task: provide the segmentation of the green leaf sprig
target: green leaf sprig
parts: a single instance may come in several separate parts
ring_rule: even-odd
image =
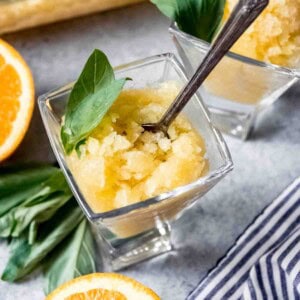
[[[15,169],[0,169],[0,237],[7,238],[10,243],[10,257],[1,278],[6,281],[13,282],[22,278],[38,267],[43,266],[46,279],[45,291],[49,293],[59,285],[79,275],[95,272],[95,262],[94,243],[90,228],[75,200],[60,169],[50,166],[38,166]]]
[[[56,250],[48,260],[46,266],[45,264],[44,273],[46,278],[45,293],[48,294],[63,283],[76,277],[90,273],[91,270],[95,270],[95,254],[93,244],[93,238],[89,226],[88,221],[84,219],[77,227],[75,231],[62,243],[61,247]]]
[[[113,69],[106,56],[102,51],[96,49],[91,55],[86,63],[82,72],[71,92],[67,105],[64,123],[61,130],[61,137],[64,148],[67,154],[71,153],[73,149],[77,149],[86,139],[93,129],[95,129],[100,123],[102,119],[118,96],[123,88],[125,83],[128,78],[125,78],[116,80]]]
[[[151,0],[151,2],[155,4],[162,13],[172,20],[176,22],[178,27],[183,31],[189,34],[206,41],[211,43],[220,26],[224,12],[226,0]]]
[[[0,217],[0,237],[4,238],[13,237],[19,237],[26,228],[31,225],[31,234],[34,227],[41,223],[50,219],[57,210],[59,208],[72,198],[72,194],[65,182],[64,176],[59,169],[55,168],[52,174],[48,179],[34,187],[30,190],[31,194],[25,194],[24,201],[17,206],[9,210],[4,216]],[[10,195],[11,199],[15,199],[14,195]],[[35,221],[34,225],[30,224]]]
[[[60,209],[59,209],[55,217],[44,224],[41,225],[41,236],[36,240],[34,244],[30,245],[25,237],[21,238],[14,242],[13,248],[13,252],[2,275],[2,279],[6,281],[12,282],[22,278],[34,269],[61,241],[73,231],[84,217],[80,209],[75,202],[70,202]]]

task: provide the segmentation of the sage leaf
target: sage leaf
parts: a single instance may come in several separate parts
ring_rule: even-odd
[[[158,8],[164,14],[172,20],[176,22],[178,27],[183,31],[189,34],[208,42],[212,42],[212,41],[218,30],[220,26],[223,17],[226,0],[151,0]]]
[[[40,228],[40,234],[38,234],[36,241],[33,245],[28,244],[27,238],[22,236],[17,239],[13,239],[14,241],[11,248],[11,255],[2,275],[2,280],[12,282],[22,278],[32,271],[36,267],[37,267],[44,258],[62,241],[74,230],[84,217],[75,200],[69,201],[61,208],[57,212],[50,220],[42,224]]]
[[[102,51],[96,49],[91,55],[86,63],[80,76],[76,82],[71,92],[68,100],[64,122],[61,131],[61,139],[66,153],[69,154],[78,144],[83,142],[93,129],[97,127],[106,113],[120,93],[127,79],[127,78],[116,80],[115,78],[113,69],[106,56]]]
[[[45,289],[45,293],[48,294],[62,284],[76,277],[87,274],[92,273],[96,271],[95,260],[94,243],[90,227],[87,220],[84,219],[73,233],[61,244],[59,249],[56,249],[48,261],[44,269],[44,273],[46,282]]]

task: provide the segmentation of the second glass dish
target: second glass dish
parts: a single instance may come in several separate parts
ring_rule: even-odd
[[[228,53],[210,75],[199,90],[203,100],[208,107],[213,122],[217,128],[226,133],[245,140],[250,134],[255,127],[257,118],[264,109],[271,105],[286,91],[300,79],[300,70],[286,68],[258,61],[247,57],[232,53]],[[188,73],[189,77],[191,77],[206,55],[210,47],[210,44],[200,39],[194,37],[180,30],[174,22],[169,29],[178,52]]]

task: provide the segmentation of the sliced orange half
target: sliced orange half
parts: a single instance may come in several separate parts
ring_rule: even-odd
[[[160,299],[151,289],[134,280],[123,275],[110,273],[96,273],[79,277],[64,284],[51,293],[45,300],[158,300]]]
[[[9,157],[14,152],[21,142],[29,126],[34,106],[34,85],[32,76],[29,67],[21,56],[12,46],[0,39],[0,162]]]

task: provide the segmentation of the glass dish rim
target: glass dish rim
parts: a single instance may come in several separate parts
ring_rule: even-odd
[[[300,79],[300,68],[293,68],[285,67],[274,64],[261,61],[245,56],[230,51],[225,55],[235,60],[251,65],[268,69],[291,77],[295,77],[299,79]],[[178,34],[185,39],[191,40],[192,42],[197,44],[200,48],[204,49],[207,51],[210,47],[210,43],[186,33],[179,29],[175,21],[173,21],[169,27],[169,32],[172,34],[176,33],[177,34]]]
[[[62,170],[78,203],[83,210],[90,221],[95,222],[101,219],[106,219],[125,216],[129,213],[139,209],[145,208],[151,205],[159,203],[184,193],[197,187],[202,186],[224,176],[233,169],[233,162],[227,145],[222,135],[213,125],[209,117],[209,114],[198,94],[196,96],[213,135],[214,135],[218,148],[223,160],[224,161],[220,167],[213,171],[209,172],[204,176],[190,183],[172,190],[147,199],[143,201],[120,208],[101,213],[94,212],[89,206],[81,192],[69,168],[65,159],[65,153],[62,158],[56,145],[54,138],[47,119],[46,111],[50,112],[47,103],[55,94],[64,92],[65,94],[71,90],[73,83],[70,83],[62,87],[48,92],[38,97],[38,104],[44,125],[53,151],[58,163]],[[114,68],[116,74],[120,71],[133,69],[162,61],[166,61],[170,62],[177,72],[179,76],[186,82],[188,79],[187,75],[182,65],[173,53],[165,53],[163,54],[155,55],[128,63],[120,65]]]

